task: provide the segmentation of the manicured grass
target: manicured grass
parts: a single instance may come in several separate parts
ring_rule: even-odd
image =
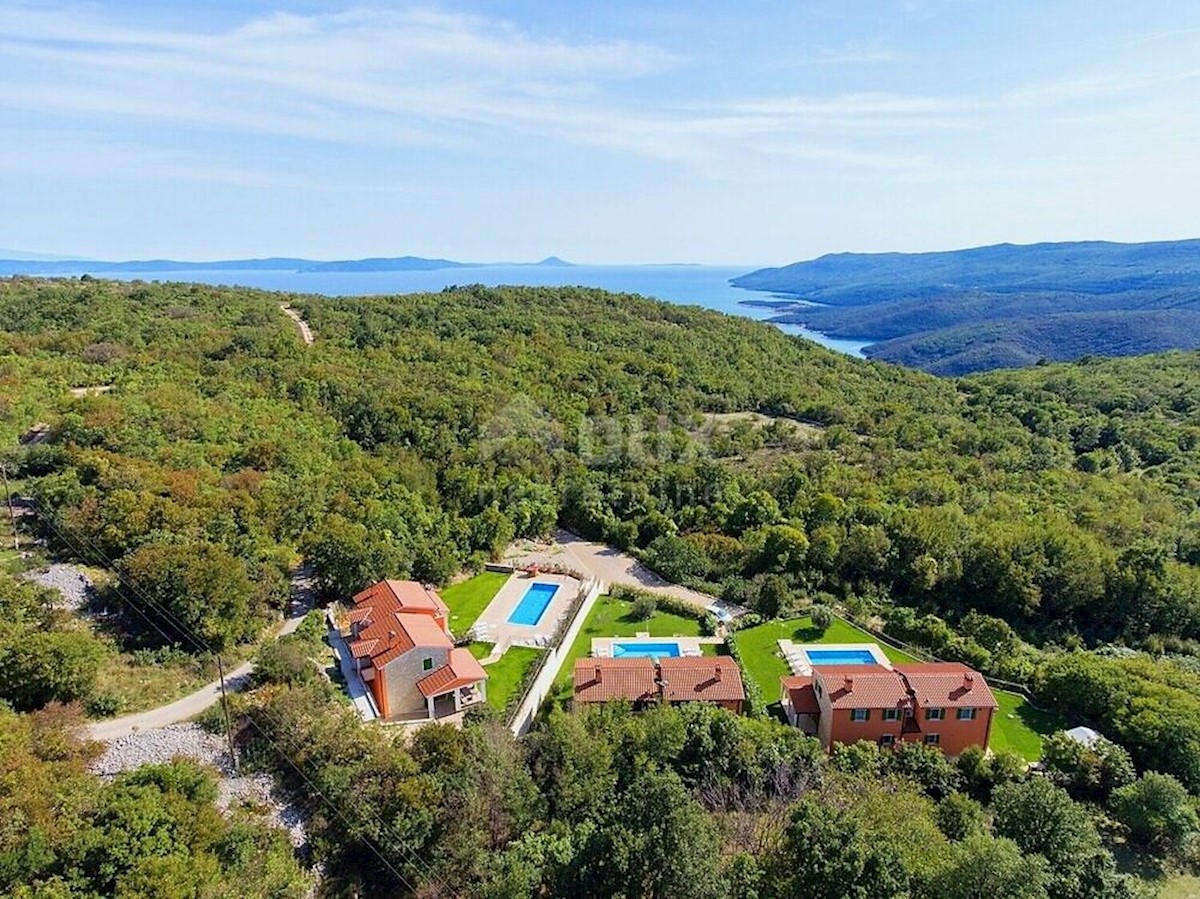
[[[604,595],[599,597],[563,662],[554,686],[553,696],[555,700],[564,700],[570,697],[574,663],[576,659],[587,656],[590,652],[592,639],[599,637],[623,637],[634,636],[639,632],[648,632],[652,637],[690,636],[701,636],[699,618],[687,617],[664,611],[656,611],[648,620],[635,620],[632,615],[632,603]]]
[[[792,673],[790,667],[779,653],[778,639],[788,639],[795,643],[837,644],[842,643],[877,643],[892,663],[919,661],[906,653],[883,644],[870,634],[836,617],[824,635],[815,629],[808,616],[784,621],[772,621],[736,632],[736,638],[746,675],[757,684],[765,703],[776,702],[780,692],[779,677]]]
[[[440,591],[440,595],[450,610],[449,627],[454,634],[463,635],[474,623],[511,575],[500,572],[484,571],[466,580],[448,587]]]
[[[1042,754],[1042,737],[1060,729],[1063,725],[1053,714],[1036,709],[1030,705],[1024,697],[1018,694],[992,689],[1000,707],[997,711],[993,722],[989,749],[995,752],[1014,751],[1030,762],[1038,761]]]
[[[836,619],[823,635],[816,631],[807,617],[786,621],[772,621],[738,632],[736,637],[746,675],[757,683],[765,701],[775,703],[779,694],[779,678],[790,673],[790,667],[779,654],[777,640],[789,639],[796,643],[877,643],[893,664],[920,661],[902,651],[883,644],[870,634],[840,619]],[[1051,715],[1034,709],[1022,696],[993,689],[1000,707],[993,722],[990,748],[994,751],[1014,751],[1031,763],[1041,758],[1042,736],[1060,728],[1061,724]]]
[[[528,647],[510,646],[497,661],[484,667],[488,677],[486,688],[488,704],[498,710],[503,711],[512,695],[519,687],[528,669],[535,664],[544,651]],[[482,659],[491,653],[494,644],[479,642],[469,644],[469,649],[477,659]]]

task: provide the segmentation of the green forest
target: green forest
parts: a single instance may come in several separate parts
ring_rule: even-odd
[[[321,861],[328,895],[645,896],[1077,897],[1150,895],[1159,879],[1200,862],[1200,511],[1200,355],[1186,353],[1057,364],[952,379],[839,355],[766,325],[703,310],[581,288],[460,287],[429,295],[334,299],[192,285],[16,278],[0,281],[0,442],[13,488],[37,510],[24,524],[53,556],[111,571],[109,627],[99,634],[12,574],[0,578],[0,771],[0,845],[0,891],[22,896],[303,895],[302,862]],[[210,775],[180,762],[103,783],[84,771],[91,749],[70,736],[72,720],[122,711],[99,677],[111,657],[246,655],[287,603],[289,573],[302,558],[314,566],[325,598],[342,598],[385,575],[441,583],[558,524],[634,553],[666,577],[749,607],[751,623],[835,608],[928,652],[1026,686],[1048,714],[1096,728],[1112,741],[1086,754],[1050,737],[1044,775],[1028,776],[1020,759],[852,748],[825,759],[817,744],[763,715],[740,719],[711,709],[553,713],[519,741],[484,713],[461,731],[427,727],[410,746],[359,724],[307,671],[303,637],[236,706],[249,760],[330,801],[313,805],[311,860],[294,860],[268,830],[250,839],[213,809]],[[298,309],[317,336],[307,347],[279,304]]]

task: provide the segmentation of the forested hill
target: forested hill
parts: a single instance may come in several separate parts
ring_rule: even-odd
[[[866,351],[869,356],[949,374],[1031,364],[1041,359],[1070,360],[1086,355],[1130,355],[1200,346],[1200,240],[1132,244],[1093,242],[1002,245],[935,253],[836,254],[779,268],[760,270],[735,279],[736,286],[786,294],[776,305],[779,321],[800,322],[831,335],[877,341]]]
[[[277,758],[255,732],[285,744],[315,780],[354,820],[315,815],[311,847],[333,886],[385,885],[361,894],[388,895],[397,878],[368,849],[381,846],[415,895],[769,897],[844,891],[890,899],[994,895],[998,899],[1133,899],[1136,885],[1117,872],[1112,848],[1195,864],[1200,760],[1200,355],[1189,353],[1046,366],[953,379],[839,355],[751,320],[589,289],[467,287],[414,296],[333,299],[194,285],[10,278],[0,282],[0,431],[10,484],[35,507],[47,551],[112,569],[114,585],[106,598],[117,637],[151,660],[197,648],[162,644],[182,627],[218,651],[249,646],[287,603],[287,572],[303,555],[328,597],[343,597],[386,575],[443,584],[522,537],[544,536],[557,522],[636,554],[673,579],[719,593],[768,619],[794,616],[814,602],[840,608],[936,653],[1031,687],[1038,701],[1069,723],[1088,723],[1122,745],[1104,760],[1059,755],[1066,781],[1027,776],[1021,756],[967,754],[954,765],[918,744],[885,757],[870,743],[825,759],[815,743],[783,724],[708,708],[550,716],[519,742],[497,720],[423,729],[410,745],[352,719],[296,641],[281,644],[266,685],[236,702],[255,763]],[[153,766],[104,786],[83,772],[89,749],[63,737],[71,718],[54,701],[95,700],[96,666],[113,647],[29,585],[0,574],[0,768],[0,820],[32,823],[0,829],[0,894],[82,896],[167,892],[224,895],[304,895],[279,835],[214,817],[212,780],[185,765]],[[306,346],[281,304],[301,312],[317,336]]]

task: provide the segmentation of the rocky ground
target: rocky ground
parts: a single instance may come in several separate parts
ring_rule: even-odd
[[[74,565],[62,563],[53,563],[47,567],[27,573],[26,577],[42,586],[55,590],[64,598],[59,607],[77,611],[84,610],[90,600],[93,584],[88,575],[81,569]]]
[[[303,846],[306,840],[303,809],[276,789],[271,776],[261,773],[236,775],[223,737],[207,732],[197,724],[183,723],[133,733],[110,742],[104,754],[93,763],[92,771],[101,776],[110,777],[146,764],[166,763],[176,756],[185,756],[213,766],[220,774],[218,804],[223,810],[239,804],[247,803],[263,811],[268,821],[286,830],[293,845],[297,847]]]

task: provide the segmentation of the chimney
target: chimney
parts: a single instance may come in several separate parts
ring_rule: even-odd
[[[594,679],[596,683],[602,683],[602,670],[603,672],[602,666],[596,665],[594,669]]]
[[[974,672],[964,672],[963,683],[964,689],[969,692],[973,689],[974,677]]]
[[[846,676],[844,682],[844,689],[848,692],[852,692],[853,688],[853,678],[850,676]]]
[[[396,640],[397,634],[395,630],[388,630],[388,637],[389,647]]]
[[[720,665],[715,666],[715,672],[714,679],[719,682],[722,680],[722,669]]]

